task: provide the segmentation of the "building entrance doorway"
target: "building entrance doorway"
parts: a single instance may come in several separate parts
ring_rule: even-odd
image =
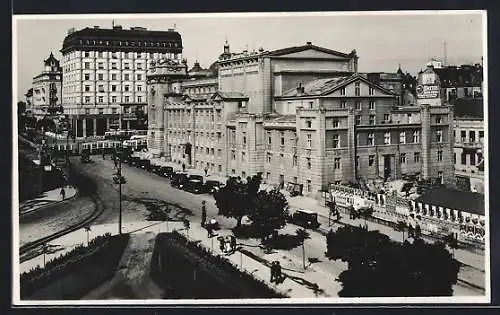
[[[384,155],[384,163],[383,161],[384,175],[383,173],[384,180],[386,180],[391,177],[392,173],[392,156],[390,155]]]

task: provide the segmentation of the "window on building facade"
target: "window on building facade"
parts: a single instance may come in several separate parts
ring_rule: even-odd
[[[413,143],[420,143],[420,132],[417,130],[413,132]]]
[[[279,163],[280,161],[280,166],[283,166],[284,162],[284,154],[282,153],[280,153],[280,159]]]
[[[384,114],[383,118],[384,116],[383,120],[384,119],[385,122],[388,122],[390,119],[390,115],[388,114]]]
[[[340,136],[338,134],[334,134],[333,137],[333,148],[340,148]]]
[[[356,100],[355,103],[355,109],[357,110],[361,110],[361,102],[360,100]]]
[[[124,96],[124,101],[125,103],[129,103],[130,101],[130,97],[128,96]]]
[[[461,163],[462,165],[466,165],[466,158],[467,154],[463,152],[462,151],[461,158]]]
[[[438,171],[438,176],[440,184],[443,184],[444,182],[443,172],[442,171]]]
[[[436,133],[436,141],[439,143],[443,142],[443,131],[441,130],[437,130]]]
[[[420,152],[415,152],[414,155],[414,162],[416,163],[420,162]]]
[[[138,103],[142,103],[143,101],[142,96],[137,96],[137,101]]]
[[[312,128],[312,121],[310,120],[306,120],[306,128]]]
[[[399,143],[401,144],[405,144],[406,142],[406,135],[405,131],[401,131],[403,132],[400,132],[399,139]]]
[[[346,91],[345,87],[344,87],[340,89],[340,95],[345,96],[346,95]]]
[[[369,101],[369,108],[370,110],[374,110],[375,108],[375,100],[371,99]]]
[[[127,92],[130,90],[130,89],[129,85],[124,85],[124,91]]]
[[[116,114],[117,112],[117,108],[112,108],[112,114]]]
[[[307,193],[308,191],[309,193],[312,192],[312,185],[311,180],[307,180],[306,185],[307,189]]]
[[[128,73],[125,73],[124,75],[124,79],[125,81],[129,81],[130,77]]]
[[[268,152],[267,155],[267,163],[270,164],[271,164],[272,158],[272,154]]]
[[[89,56],[90,58],[90,52],[86,51],[84,53],[84,57],[88,58]]]
[[[442,123],[442,118],[439,114],[437,117],[436,115],[436,123],[438,124]]]
[[[285,145],[285,139],[284,132],[280,132],[280,145],[283,146]]]
[[[360,125],[361,123],[361,115],[356,115],[355,118],[355,125]]]
[[[99,70],[103,70],[104,68],[104,64],[101,62],[98,63],[98,68]]]
[[[314,102],[312,101],[310,101],[309,104],[309,109],[313,109]]]
[[[242,143],[245,147],[247,143],[247,139],[246,132],[242,132]]]
[[[100,92],[104,92],[104,85],[99,85],[98,88],[99,93]]]
[[[117,64],[113,62],[111,65],[111,69],[116,70],[117,68]]]
[[[99,108],[98,110],[99,114],[102,114],[100,115],[104,114],[104,109],[103,108]]]
[[[339,158],[334,158],[334,169],[340,169],[341,161],[341,159]]]
[[[222,151],[223,150],[219,149],[217,151],[217,156],[220,157],[222,156]]]
[[[117,80],[117,76],[116,73],[112,73],[114,74],[111,74],[111,79],[113,80]]]
[[[441,162],[443,159],[443,152],[444,151],[441,150],[437,151],[437,158],[438,162]]]
[[[374,164],[375,159],[375,155],[369,155],[368,158],[368,164],[369,166],[373,166]]]
[[[311,169],[312,168],[311,159],[312,158],[307,157],[306,159],[307,169]]]
[[[90,74],[86,73],[84,75],[84,80],[90,80]]]
[[[338,128],[340,126],[340,122],[338,118],[333,118],[332,122],[333,128]]]
[[[347,107],[347,103],[346,100],[341,100],[340,103],[340,107],[341,109],[345,109]]]
[[[90,92],[90,85],[85,85],[84,89],[86,93],[87,92]]]
[[[466,131],[462,130],[460,133],[462,143],[463,142],[467,141],[466,140]]]
[[[117,90],[117,86],[115,85],[111,85],[111,91],[114,92]]]
[[[139,70],[142,70],[143,68],[143,64],[141,63],[137,63],[136,67],[138,71]]]
[[[232,150],[231,153],[231,158],[232,160],[236,160],[236,154],[235,150]]]
[[[372,146],[374,145],[374,133],[369,133],[367,139],[367,145]]]
[[[88,109],[85,109],[85,113],[86,115],[90,115],[90,109],[86,108]]]
[[[479,131],[479,140],[482,142],[484,138],[484,131]]]
[[[360,96],[360,82],[356,82],[355,85],[355,96]]]
[[[476,138],[475,135],[476,135],[475,131],[469,131],[469,142],[473,143],[476,142]]]
[[[455,153],[453,153],[453,164],[456,164],[457,162],[457,154]]]
[[[116,96],[112,96],[111,99],[112,103],[116,103],[117,101],[117,97]]]
[[[406,164],[406,155],[405,153],[401,153],[400,156],[400,163],[402,164]]]
[[[124,63],[124,68],[125,70],[129,70],[130,68],[130,67],[129,63],[125,62],[127,63]]]
[[[104,75],[101,73],[99,73],[98,76],[98,80],[102,81],[103,79],[104,81]]]
[[[369,87],[369,95],[373,95],[374,93],[374,88],[373,87]]]
[[[101,104],[105,101],[104,100],[103,96],[98,96],[98,103],[102,103]]]
[[[84,101],[86,103],[90,103],[90,97],[89,96],[85,96]]]
[[[115,59],[117,58],[117,56],[116,52],[112,52],[111,55],[112,58]]]
[[[142,80],[142,74],[137,74],[137,80],[140,81]]]
[[[268,141],[268,145],[271,145],[272,143],[272,135],[270,131],[267,132]]]
[[[471,166],[475,166],[476,164],[476,155],[475,153],[471,153],[470,156],[470,164]]]
[[[387,145],[391,144],[391,137],[390,132],[386,132],[385,134],[384,132],[384,144]]]
[[[375,125],[375,115],[369,115],[369,124],[371,125]]]
[[[297,155],[293,155],[292,164],[294,167],[297,166]]]
[[[310,148],[312,147],[312,134],[308,133],[310,134],[307,134],[307,147]]]

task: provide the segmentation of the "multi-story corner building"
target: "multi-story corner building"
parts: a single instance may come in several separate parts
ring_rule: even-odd
[[[150,31],[141,27],[133,27],[129,29],[125,29],[120,26],[115,26],[111,29],[103,29],[96,26],[76,31],[70,30],[64,41],[61,51],[63,55],[62,65],[63,71],[63,104],[65,113],[71,117],[77,137],[81,137],[104,134],[105,130],[133,128],[132,122],[135,117],[129,112],[131,107],[133,112],[136,107],[143,108],[147,107],[146,72],[151,62],[165,58],[181,61],[182,57],[182,42],[181,35],[172,29],[165,31]]]
[[[284,185],[288,182],[303,185],[305,194],[314,194],[329,183],[401,178],[405,174],[420,174],[423,178],[440,177],[443,182],[453,184],[454,175],[451,161],[453,111],[439,102],[441,96],[421,93],[418,103],[411,106],[401,106],[398,102],[402,88],[396,85],[392,91],[357,73],[357,57],[355,51],[345,54],[310,44],[273,51],[244,52],[240,54],[231,53],[226,42],[223,54],[219,57],[217,84],[213,78],[180,82],[181,72],[162,72],[162,79],[151,77],[151,89],[165,97],[150,98],[149,113],[160,105],[164,108],[162,117],[158,116],[150,130],[150,137],[163,129],[161,145],[151,139],[156,152],[169,160],[223,176],[232,175],[244,177],[261,172],[266,183]],[[440,85],[437,76],[429,69],[432,81],[422,73],[418,85],[426,91]],[[176,86],[180,87],[184,96],[180,92],[172,93]],[[392,84],[389,77],[386,84]]]
[[[44,68],[42,72],[33,78],[32,84],[33,88],[31,98],[31,104],[36,118],[43,118],[48,112],[49,107],[61,106],[62,92],[62,72],[59,61],[51,53],[48,58],[44,62]]]
[[[483,102],[483,98],[464,98],[458,99],[454,102],[455,119],[454,124],[454,161],[455,173],[457,177],[457,186],[465,190],[469,190],[475,192],[484,193],[484,125]]]

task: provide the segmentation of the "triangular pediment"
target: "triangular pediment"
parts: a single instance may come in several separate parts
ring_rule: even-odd
[[[359,75],[355,75],[349,79],[344,81],[321,94],[324,96],[340,96],[340,90],[343,89],[347,90],[347,96],[354,96],[352,95],[348,95],[350,91],[354,91],[356,83],[359,83],[361,90],[361,96],[394,96],[394,93],[377,84],[374,83]],[[368,92],[370,87],[373,88],[373,94],[366,93]]]
[[[306,46],[293,47],[277,50],[270,53],[270,55],[274,57],[287,58],[307,58],[342,59],[349,59],[354,56],[347,54],[321,47],[313,45],[304,45]]]

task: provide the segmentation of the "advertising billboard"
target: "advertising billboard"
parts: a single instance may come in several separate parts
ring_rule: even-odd
[[[416,87],[417,97],[420,99],[426,99],[439,98],[440,92],[439,86],[435,85],[419,85]]]

